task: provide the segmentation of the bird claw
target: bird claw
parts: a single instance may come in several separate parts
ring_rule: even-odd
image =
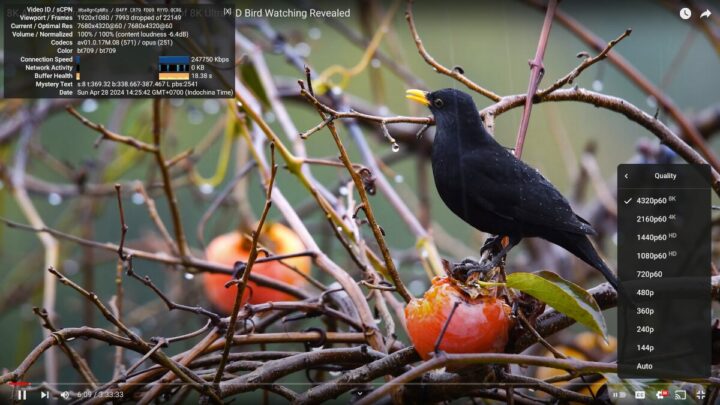
[[[492,253],[499,251],[502,247],[501,243],[502,238],[499,236],[491,236],[486,239],[483,245],[480,249],[481,256],[485,254],[488,250]]]
[[[480,262],[473,258],[467,257],[460,262],[454,264],[452,268],[452,277],[458,280],[465,281],[472,274],[479,273],[484,274],[491,270],[496,266],[493,261],[485,262]]]
[[[479,264],[473,267],[468,270],[468,276],[475,273],[485,273],[491,270],[497,266],[491,261],[489,262],[479,263]]]

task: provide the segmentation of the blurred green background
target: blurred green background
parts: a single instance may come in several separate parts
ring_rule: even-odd
[[[606,41],[632,27],[632,35],[615,48],[652,82],[660,86],[689,116],[720,101],[720,57],[691,22],[679,19],[678,8],[648,1],[581,2],[565,0],[559,7]],[[418,2],[415,8],[416,24],[427,49],[443,66],[461,66],[469,78],[501,95],[525,93],[529,75],[528,60],[534,56],[544,13],[517,1],[494,2]],[[574,172],[569,172],[557,139],[565,136],[577,158],[590,140],[597,143],[597,158],[604,178],[613,178],[616,166],[634,156],[637,140],[654,136],[621,115],[584,104],[566,102],[534,105],[523,159],[537,168],[563,192],[569,191]],[[42,302],[43,250],[35,234],[0,227],[0,341],[7,350],[0,351],[0,368],[14,368],[41,338],[39,323],[30,310]],[[307,54],[308,63],[318,72],[336,63],[349,68],[357,63],[364,52],[322,21],[315,19],[286,19],[268,20],[299,52]],[[61,110],[40,123],[39,134],[33,141],[69,167],[91,170],[99,152],[93,146],[97,135]],[[202,326],[204,319],[181,313],[166,313],[154,294],[134,280],[125,279],[125,314],[145,336],[186,332]],[[173,100],[166,147],[168,157],[197,144],[224,115],[225,100]],[[151,106],[150,100],[110,100],[84,100],[77,109],[92,121],[108,124],[119,108],[128,108],[127,117],[117,126],[120,133],[140,137],[149,135]],[[395,114],[427,115],[404,100],[405,84],[377,62],[367,68],[381,71],[383,94],[374,100],[368,71],[352,79],[345,91],[386,107]],[[627,100],[652,115],[656,105],[607,62],[601,62],[584,72],[574,83]],[[393,20],[389,41],[398,41],[394,49],[385,40],[380,49],[391,53],[400,48],[400,60],[432,89],[463,86],[432,71],[419,57],[404,20],[404,4]],[[554,24],[545,58],[545,74],[541,89],[578,65],[577,52],[596,53],[558,24]],[[88,199],[35,194],[32,198],[47,225],[76,235],[78,219],[89,207]],[[198,292],[198,281],[150,263],[137,261],[135,269],[168,290],[179,289],[186,305],[207,304]],[[391,247],[399,254],[412,248],[416,240],[379,192],[371,201]],[[179,204],[191,247],[201,248],[194,236],[196,223],[222,185],[205,194],[190,186],[179,190]],[[481,245],[476,233],[446,209],[431,186],[432,219],[475,251]],[[96,199],[97,216],[90,236],[97,241],[120,241],[115,197]],[[131,246],[146,247],[148,232],[155,232],[144,205],[134,204],[132,193],[127,189],[125,203]],[[58,288],[58,326],[78,326],[85,323],[83,299],[62,284]],[[106,301],[115,293],[115,256],[106,252],[95,251],[94,290]],[[416,161],[411,156],[391,166],[393,182],[402,194],[417,194]],[[80,280],[90,252],[63,241],[60,269],[75,280]],[[115,176],[94,178],[109,183],[122,180],[145,179],[153,159],[138,154],[124,167],[118,163]],[[497,118],[495,135],[503,145],[513,146],[522,109],[515,109]],[[333,157],[338,154],[326,130],[305,141],[310,157]],[[288,108],[295,125],[302,131],[318,124],[318,115],[305,104],[290,101]],[[209,222],[206,239],[235,228],[234,206],[226,206]],[[310,198],[289,173],[281,170],[277,182],[289,200],[299,206]],[[402,267],[402,276],[415,295],[422,294],[429,282],[418,262]],[[279,55],[267,52],[266,57],[273,74],[292,83],[303,77]],[[68,179],[41,161],[30,159],[28,173],[47,182],[69,183]],[[0,216],[26,223],[6,187],[0,188]],[[358,5],[354,2],[318,2],[316,8],[350,7],[352,17],[340,21],[360,33]],[[213,174],[222,143],[218,141],[196,163],[204,177]],[[311,230],[316,230],[321,247],[331,240],[325,220],[316,213],[306,218]],[[318,180],[333,188],[344,175],[342,169],[312,168]],[[250,197],[255,213],[259,213],[264,196],[255,173],[251,174]],[[294,8],[294,2],[240,1],[239,8]],[[378,155],[387,155],[391,148],[380,136],[366,134]],[[0,156],[4,165],[11,165],[16,142],[0,146]],[[333,244],[332,257],[340,264],[353,269],[347,256]],[[344,129],[340,131],[353,158],[359,162],[359,155]],[[157,203],[164,220],[170,226],[166,202],[158,196]],[[108,364],[112,351],[104,350],[107,356],[93,356],[95,365]],[[246,26],[241,30],[251,39],[261,38],[256,30]],[[270,112],[265,115],[278,133],[283,133]],[[490,104],[489,100],[474,95],[480,109]],[[95,325],[107,325],[99,314],[93,311]],[[168,350],[173,353],[184,348],[181,343]],[[717,139],[710,143],[715,152],[720,149]],[[278,219],[278,211],[271,211],[271,218]],[[383,11],[391,4],[382,0]],[[38,365],[32,371],[42,373]]]

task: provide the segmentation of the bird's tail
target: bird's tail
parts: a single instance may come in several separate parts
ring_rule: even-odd
[[[566,249],[585,262],[600,271],[606,279],[613,287],[618,292],[618,281],[617,277],[607,265],[598,253],[594,245],[588,237],[584,235],[577,235],[577,238],[571,243],[561,245]]]

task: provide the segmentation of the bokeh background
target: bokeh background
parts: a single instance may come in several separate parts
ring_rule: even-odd
[[[678,4],[640,0],[601,2],[564,1],[559,8],[606,41],[617,37],[628,27],[634,32],[615,48],[652,82],[662,88],[689,117],[720,102],[720,55],[692,22],[678,18]],[[529,75],[528,60],[534,56],[544,13],[521,1],[419,2],[415,6],[416,25],[427,49],[444,66],[461,66],[469,78],[501,95],[525,93]],[[119,146],[94,146],[97,135],[61,109],[40,120],[33,140],[27,174],[57,187],[60,192],[32,193],[33,201],[48,226],[99,241],[120,241],[115,196],[92,198],[65,194],[60,186],[72,183],[72,175],[84,171],[93,182],[112,183],[125,180],[147,179],[153,158]],[[633,157],[640,139],[654,140],[653,135],[621,115],[586,104],[568,102],[535,104],[522,159],[539,169],[563,192],[569,193],[578,169],[577,162],[590,141],[596,144],[596,158],[603,178],[612,180],[617,165]],[[41,328],[31,309],[42,302],[43,249],[35,234],[0,227],[0,343],[0,369],[15,367],[41,338]],[[334,64],[354,67],[364,52],[322,19],[268,19],[317,73]],[[225,100],[172,100],[165,144],[167,157],[197,145],[225,120]],[[204,320],[184,313],[168,313],[155,295],[134,280],[125,280],[125,319],[146,336],[189,331],[202,326]],[[403,98],[407,85],[374,59],[363,73],[351,79],[345,91],[397,115],[427,115]],[[88,118],[125,134],[149,140],[151,121],[150,100],[77,100],[77,109]],[[61,242],[61,270],[73,279],[92,284],[94,290],[106,301],[114,294],[116,255]],[[420,295],[430,283],[414,255],[415,239],[380,193],[371,200],[394,254],[402,259],[401,275],[414,295]],[[431,70],[418,55],[404,19],[403,4],[380,47],[432,89],[463,86]],[[653,115],[657,104],[606,61],[589,68],[575,81],[577,85],[622,98]],[[575,55],[582,51],[596,53],[557,23],[553,27],[545,57],[545,74],[541,89],[567,73],[581,61]],[[221,183],[213,186],[192,183],[179,188],[179,201],[190,244],[200,256],[202,247],[195,237],[195,226],[215,194],[232,176],[233,160]],[[446,210],[431,184],[431,218],[461,244],[452,251],[440,250],[447,259],[458,260],[458,253],[476,254],[483,237]],[[207,305],[196,278],[146,262],[137,262],[135,268],[188,305]],[[140,197],[125,190],[129,245],[153,251],[158,240]],[[385,168],[387,175],[412,208],[417,209],[417,159],[405,144],[400,147],[403,158]],[[58,325],[105,324],[97,311],[87,311],[83,300],[67,287],[58,286]],[[237,19],[239,29],[266,50],[265,56],[278,81],[293,84],[304,76],[290,66],[246,20]],[[335,243],[324,219],[316,210],[303,217],[336,261],[352,269],[349,259]],[[518,108],[497,118],[495,135],[502,144],[513,147],[522,109]],[[207,226],[206,239],[237,227],[236,206],[229,204],[222,207]],[[306,206],[311,199],[290,174],[281,170],[277,183],[296,207]],[[321,131],[305,141],[310,157],[334,157],[338,154],[327,131]],[[196,162],[197,171],[207,178],[214,174],[223,144],[219,135]],[[305,102],[287,101],[291,117],[301,131],[318,124],[318,116]],[[352,17],[337,21],[358,33],[363,32],[359,2],[312,2],[318,8],[350,8]],[[0,177],[0,215],[19,222],[26,222]],[[0,104],[0,126],[28,106],[49,100],[3,100]],[[342,169],[314,167],[316,178],[332,189],[347,177]],[[259,214],[264,196],[256,173],[250,176],[249,201],[255,212]],[[5,169],[13,163],[17,136],[0,141],[0,162]],[[238,8],[295,8],[300,4],[280,1],[237,1]],[[366,133],[377,156],[392,156],[390,145],[380,134]],[[391,2],[377,0],[369,26],[376,28]],[[110,364],[111,350],[105,355],[93,355],[93,365]],[[156,199],[162,217],[170,224],[165,201]],[[352,157],[359,162],[359,155],[340,125]],[[265,111],[265,118],[281,133],[272,111]],[[511,254],[510,263],[524,254],[521,247]],[[491,102],[474,94],[480,109]],[[614,264],[612,238],[605,249]],[[613,311],[607,312],[610,329],[614,333]],[[709,140],[714,151],[720,152],[718,139]],[[93,171],[101,161],[107,168],[100,173]],[[591,187],[588,201],[597,199]],[[279,219],[277,211],[271,211],[271,219]],[[586,288],[594,284],[583,279]],[[658,117],[666,122],[664,111]]]

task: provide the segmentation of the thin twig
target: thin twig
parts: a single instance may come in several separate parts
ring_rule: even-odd
[[[342,286],[352,302],[363,325],[364,335],[368,344],[378,351],[385,351],[385,344],[376,330],[373,314],[362,292],[350,275],[327,256],[322,251],[292,206],[279,189],[273,192],[273,200],[277,207],[308,249],[316,254],[315,263],[319,268],[326,272]],[[287,150],[277,136],[257,112],[258,103],[246,89],[236,83],[236,99],[252,121],[256,123],[259,130],[270,140],[275,143],[290,172],[297,176],[316,200],[333,224],[333,228],[338,226],[343,228],[343,232],[347,232],[345,223],[328,203],[311,184],[305,175],[300,169],[301,165],[296,157]],[[267,176],[269,172],[265,157],[257,151],[251,139],[248,139],[248,143],[261,168],[260,172]],[[374,253],[366,249],[366,254],[373,260]]]
[[[103,138],[111,141],[125,144],[139,150],[151,153],[157,153],[157,146],[148,144],[132,137],[121,135],[108,130],[102,125],[93,122],[84,117],[73,107],[68,105],[65,110],[80,121],[84,125],[101,134]]]
[[[449,69],[437,62],[426,50],[418,33],[414,20],[414,16],[412,10],[413,1],[409,0],[407,4],[406,15],[405,15],[409,28],[417,49],[424,61],[434,68],[436,72],[445,75],[454,79],[465,85],[470,89],[494,101],[499,101],[501,97],[493,92],[482,87],[475,83],[464,75],[459,69]]]
[[[185,260],[190,256],[182,223],[180,211],[168,168],[161,147],[162,126],[161,123],[161,99],[153,99],[153,128],[152,132],[155,151],[154,154],[163,182],[163,186],[170,211],[175,234],[175,238],[181,259]]]
[[[233,280],[228,284],[237,285],[237,290],[225,337],[226,343],[223,349],[223,356],[217,369],[213,382],[218,388],[223,376],[225,367],[230,350],[233,336],[235,332],[236,323],[244,292],[248,282],[249,276],[256,261],[258,254],[258,242],[270,209],[272,202],[272,192],[278,168],[275,162],[275,150],[273,144],[270,144],[271,154],[271,162],[270,177],[266,185],[266,197],[264,206],[254,234],[252,236],[251,246],[247,263],[244,267],[239,280]],[[229,285],[224,286],[228,289]]]
[[[690,146],[663,123],[626,100],[581,88],[576,87],[569,89],[559,89],[541,98],[535,98],[534,103],[564,101],[573,101],[586,103],[620,113],[632,121],[645,128],[652,133],[664,144],[674,151],[689,163],[707,164],[707,160]],[[480,111],[481,117],[488,115],[496,117],[501,114],[524,104],[527,94],[504,96],[501,101],[490,106]],[[720,195],[720,174],[713,168],[711,172],[713,189]]]
[[[98,381],[97,377],[93,373],[91,369],[83,357],[72,348],[68,344],[61,334],[55,334],[58,330],[50,319],[46,310],[35,307],[34,306],[33,311],[38,317],[42,319],[44,328],[51,332],[56,339],[58,344],[68,357],[72,365],[78,372],[85,382],[90,385],[93,389],[97,387]]]
[[[383,233],[378,224],[369,200],[362,180],[352,164],[345,148],[337,133],[337,131],[333,122],[329,122],[327,126],[340,153],[340,159],[347,169],[354,183],[364,208],[365,213],[381,252],[385,261],[385,266],[387,271],[390,275],[400,295],[408,302],[413,298],[400,278],[386,243]],[[308,91],[302,88],[301,94],[307,97],[308,101],[315,106],[323,119],[325,118],[322,108],[318,108],[319,103],[315,97],[311,95]]]
[[[126,235],[128,231],[128,226],[125,220],[125,216],[123,207],[122,203],[121,188],[121,184],[116,184],[115,187],[117,198],[118,207],[121,232],[120,242],[118,246],[118,255],[121,262],[125,261],[127,257],[124,248]]]
[[[468,354],[449,354],[441,352],[438,356],[425,362],[397,377],[388,383],[373,391],[356,403],[360,405],[369,405],[377,403],[380,399],[406,384],[418,378],[427,372],[442,367],[452,365],[503,364],[514,364],[530,366],[546,366],[566,370],[617,373],[617,365],[613,363],[607,363],[569,359],[559,359],[540,356],[498,353]]]
[[[198,240],[204,245],[204,231],[207,223],[211,217],[224,201],[232,192],[236,186],[255,166],[255,162],[248,162],[240,168],[235,176],[214,199],[203,214],[197,225],[196,235]]]
[[[514,152],[517,159],[521,158],[530,118],[534,98],[545,71],[543,60],[549,37],[551,28],[558,2],[557,0],[550,0],[548,4],[534,59],[529,62],[531,71],[525,103],[517,136]]]
[[[120,329],[120,331],[143,349],[143,353],[151,350],[152,346],[146,342],[131,330],[118,319],[112,313],[100,300],[96,294],[87,291],[51,267],[47,270],[59,279],[58,281],[71,287],[93,303],[100,311],[103,316],[112,324]],[[169,358],[161,351],[157,351],[152,354],[152,358],[157,362],[172,371],[184,381],[192,386],[199,392],[210,396],[212,400],[219,404],[223,401],[201,383],[203,381],[189,370],[183,368]]]
[[[148,194],[142,182],[139,181],[135,183],[135,192],[139,192],[142,196],[148,211],[150,217],[168,246],[174,254],[179,254],[177,246],[175,242],[170,235],[158,212],[154,199]]]
[[[656,86],[626,59],[617,52],[607,53],[607,59],[621,71],[624,75],[638,86],[643,91],[654,98],[663,109],[667,111],[672,118],[682,130],[682,135],[694,146],[699,150],[716,172],[720,170],[720,160],[704,140],[701,133],[683,113],[668,95]],[[558,21],[581,40],[599,52],[606,48],[606,42],[592,32],[580,23],[562,11],[557,11],[554,16]],[[545,4],[537,0],[525,0],[530,4],[541,9],[545,9]]]
[[[167,308],[171,311],[175,309],[207,317],[212,324],[217,326],[221,321],[221,316],[200,306],[193,307],[177,303],[168,298],[164,292],[153,283],[149,276],[141,276],[136,273],[133,268],[133,263],[132,256],[128,256],[126,259],[127,265],[127,274],[139,281],[149,288],[166,304]]]
[[[558,89],[567,84],[572,84],[575,78],[576,78],[585,70],[596,63],[606,58],[608,53],[612,50],[613,47],[632,33],[632,29],[628,29],[615,39],[609,42],[603,50],[594,57],[587,56],[580,65],[575,68],[566,75],[558,80],[546,89],[537,92],[537,96],[542,97]]]
[[[233,269],[229,266],[194,258],[187,260],[161,253],[152,253],[136,249],[124,248],[126,254],[133,257],[174,266],[183,266],[206,272],[228,274],[233,274]],[[11,228],[40,233],[47,233],[57,238],[71,241],[78,244],[109,251],[117,252],[118,245],[110,243],[102,243],[67,234],[51,228],[44,227],[38,228],[22,224],[0,217],[0,222]],[[273,279],[259,274],[251,274],[250,279],[259,285],[278,290],[301,299],[310,298],[307,293],[282,281]],[[258,258],[255,263],[261,263],[280,260],[302,256],[313,256],[315,252],[297,252],[299,253]]]

